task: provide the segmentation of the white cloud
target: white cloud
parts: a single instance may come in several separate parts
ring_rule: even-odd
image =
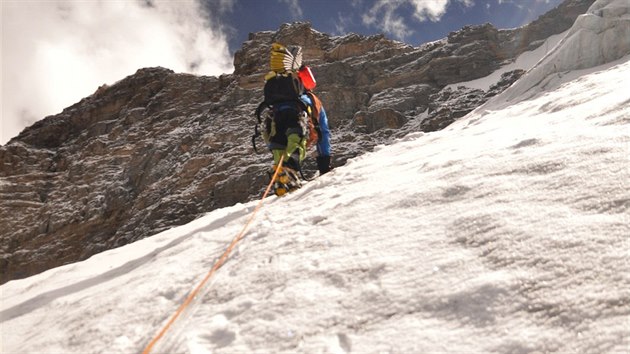
[[[215,75],[233,71],[233,65],[225,36],[218,30],[211,30],[209,21],[196,0],[168,1],[72,1],[65,0],[10,1],[2,0],[2,111],[0,144],[4,144],[27,126],[48,115],[56,113],[94,92],[96,88],[104,83],[112,84],[142,67],[163,66],[178,72],[187,72],[196,74]],[[229,9],[232,3],[228,0],[220,0],[224,7]]]
[[[348,32],[347,27],[347,22],[348,20],[346,15],[342,13],[337,13],[337,19],[334,23],[335,29],[333,33],[331,34],[336,35],[343,35],[347,33]]]
[[[396,14],[396,10],[409,0],[378,0],[373,6],[362,18],[364,25],[373,26],[399,39],[403,39],[412,33],[404,22],[404,20],[400,15]]]
[[[303,12],[299,3],[299,0],[279,0],[282,2],[287,4],[292,17],[295,19],[301,19],[303,16]]]
[[[362,18],[364,24],[368,26],[373,26],[393,36],[398,39],[403,40],[414,32],[405,21],[401,8],[410,7],[413,9],[413,19],[420,22],[430,21],[434,22],[438,22],[446,12],[450,3],[457,2],[462,4],[467,7],[472,7],[474,4],[474,0],[378,0]]]
[[[418,21],[423,22],[429,20],[433,22],[437,22],[446,12],[447,5],[449,4],[449,0],[409,0],[414,9],[414,16]]]

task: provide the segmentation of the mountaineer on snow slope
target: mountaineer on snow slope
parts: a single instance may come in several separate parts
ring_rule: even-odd
[[[263,124],[262,136],[268,148],[271,152],[274,160],[272,173],[279,169],[277,179],[274,184],[274,190],[276,195],[280,196],[297,189],[301,186],[299,174],[309,146],[316,145],[318,170],[321,175],[331,170],[331,155],[330,134],[326,112],[319,98],[313,93],[316,83],[310,68],[302,64],[302,56],[301,47],[297,46],[286,47],[275,42],[271,48],[270,65],[271,70],[265,77],[264,100],[258,107],[256,111],[258,122],[253,140],[259,135],[258,125]],[[282,166],[279,165],[282,158]]]

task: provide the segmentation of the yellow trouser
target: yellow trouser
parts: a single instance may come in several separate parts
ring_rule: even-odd
[[[287,146],[284,150],[278,149],[272,150],[274,161],[274,165],[277,166],[281,157],[284,156],[283,162],[286,163],[293,154],[297,149],[299,161],[297,161],[301,166],[301,163],[304,159],[306,155],[306,147],[307,139],[303,137],[302,138],[297,134],[290,134],[287,138]]]

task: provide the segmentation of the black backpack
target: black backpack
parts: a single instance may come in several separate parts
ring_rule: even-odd
[[[290,72],[280,74],[274,72],[272,77],[267,77],[264,88],[264,101],[260,103],[255,112],[258,124],[256,124],[254,134],[252,137],[252,143],[255,151],[258,153],[255,141],[257,137],[262,135],[259,129],[263,121],[261,114],[265,109],[271,109],[273,112],[273,106],[283,103],[295,103],[297,108],[301,110],[306,110],[305,104],[300,100],[300,96],[306,92],[301,81],[297,75]],[[264,127],[268,130],[268,122],[269,116],[266,114]]]
[[[279,103],[288,102],[300,101],[300,97],[305,91],[301,81],[295,74],[289,73],[284,74],[279,74],[267,79],[264,88],[264,101],[269,107]]]

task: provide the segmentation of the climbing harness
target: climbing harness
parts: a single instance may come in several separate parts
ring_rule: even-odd
[[[207,282],[226,261],[233,249],[240,240],[244,238],[246,232],[253,221],[257,213],[261,208],[264,200],[269,193],[275,181],[278,177],[278,173],[282,170],[283,158],[280,158],[276,170],[264,192],[261,198],[241,231],[234,237],[229,245],[219,259],[218,259],[202,281],[191,291],[183,303],[179,307],[166,324],[148,344],[143,351],[142,354],[149,354],[155,345],[164,335],[170,328],[176,320],[200,292]]]

